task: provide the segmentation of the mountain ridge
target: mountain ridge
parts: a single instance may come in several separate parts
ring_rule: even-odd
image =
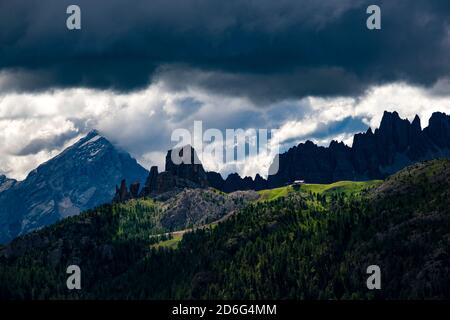
[[[17,182],[15,179],[11,179],[6,176],[7,175],[2,174],[1,176],[0,174],[0,193],[5,191],[13,187]]]
[[[377,185],[355,192],[309,192],[300,188],[278,198],[251,203],[241,208],[230,218],[213,227],[201,228],[185,233],[177,246],[170,248],[157,246],[167,238],[152,237],[154,218],[162,218],[153,207],[151,199],[132,200],[122,204],[108,204],[17,239],[0,249],[0,299],[267,299],[371,300],[376,299],[448,299],[450,295],[449,241],[450,237],[449,209],[450,159],[422,162],[406,168]],[[83,278],[83,290],[67,290],[65,286],[67,279],[66,267],[73,264],[80,266],[87,277]],[[367,267],[371,265],[379,265],[382,271],[382,290],[367,290]],[[186,195],[183,201],[192,201],[191,195]],[[205,191],[196,189],[199,196]]]
[[[128,154],[116,148],[104,137],[95,130],[91,130],[88,134],[53,158],[43,163],[29,173],[24,181],[14,182],[13,186],[0,193],[0,243],[8,241],[18,235],[26,233],[57,221],[65,217],[75,215],[85,210],[110,201],[114,193],[114,188],[116,181],[125,178],[133,181],[146,179],[147,171],[142,167]]]
[[[276,188],[291,184],[296,180],[304,180],[309,183],[316,183],[327,184],[339,181],[363,181],[383,179],[407,166],[420,161],[443,157],[450,157],[450,116],[440,112],[433,113],[429,120],[429,125],[422,130],[420,118],[416,115],[411,123],[408,119],[401,119],[398,113],[385,111],[379,126],[374,131],[369,127],[366,132],[354,134],[352,148],[342,143],[332,139],[328,147],[318,146],[309,140],[292,147],[287,151],[279,155],[279,171],[265,179],[258,174],[254,178],[248,177],[243,178],[237,173],[231,173],[224,179],[218,172],[210,171],[206,172],[200,162],[194,163],[193,158],[197,157],[196,152],[191,146],[185,146],[176,150],[169,150],[166,156],[166,166],[165,171],[159,173],[157,167],[152,167],[143,189],[139,192],[140,185],[131,184],[129,192],[125,182],[123,180],[120,188],[116,187],[115,201],[124,201],[130,198],[154,195],[187,187],[192,188],[200,188],[211,187],[228,193],[240,190],[262,190],[270,188]],[[181,152],[186,148],[192,155],[191,164],[184,164],[176,165],[171,162],[171,152]]]
[[[261,190],[283,186],[290,184],[295,180],[304,180],[309,183],[330,183],[342,180],[356,181],[382,179],[415,162],[441,157],[450,157],[450,116],[440,112],[433,113],[426,128],[422,129],[420,118],[416,115],[412,122],[406,119],[401,119],[398,113],[385,111],[379,127],[373,131],[370,127],[366,132],[355,134],[352,148],[341,142],[331,141],[328,147],[317,146],[309,140],[290,148],[287,152],[280,154],[279,171],[265,179],[258,174],[254,179],[247,177],[242,178],[236,173],[231,174],[224,180],[218,172],[206,172],[201,164],[175,164],[171,162],[171,150],[166,154],[166,171],[160,172],[154,165],[149,172],[142,167],[126,152],[115,147],[104,137],[94,130],[55,157],[42,164],[30,172],[24,181],[17,181],[1,176],[0,183],[0,242],[8,241],[18,235],[29,232],[68,216],[75,215],[82,211],[113,200],[119,202],[134,198],[159,195],[187,188],[204,188],[211,187],[228,193],[240,190]],[[192,157],[197,157],[194,149],[189,146]],[[125,180],[131,182],[129,192]],[[123,179],[119,189],[116,184]]]
[[[331,183],[344,180],[360,181],[382,179],[416,162],[441,157],[450,157],[450,115],[440,112],[433,113],[426,128],[422,129],[420,119],[417,114],[411,123],[408,119],[401,119],[397,111],[392,112],[384,111],[380,126],[373,131],[369,126],[366,132],[354,134],[352,148],[342,143],[332,139],[328,147],[319,146],[309,140],[292,147],[287,151],[279,155],[279,171],[265,179],[258,174],[253,180],[250,176],[242,178],[237,173],[229,175],[225,180],[216,173],[207,173],[211,185],[222,191],[228,192],[251,189],[256,190],[280,187],[292,183],[296,180],[304,180],[309,183]]]

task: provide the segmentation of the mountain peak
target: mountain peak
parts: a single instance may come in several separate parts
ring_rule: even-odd
[[[89,141],[93,142],[101,138],[105,139],[103,140],[109,142],[106,138],[101,135],[96,129],[92,129],[94,130],[89,131],[84,137],[79,140],[76,144],[82,144]]]
[[[42,164],[53,163],[56,161],[62,161],[62,159],[66,159],[67,162],[71,159],[81,163],[85,160],[89,162],[102,157],[105,153],[112,152],[119,152],[106,138],[98,134],[98,131],[92,129],[87,135],[83,137],[71,146],[62,151],[59,155]]]
[[[97,130],[92,130],[85,136],[53,158],[42,164],[31,172],[24,181],[17,183],[15,187],[7,192],[1,192],[2,213],[0,211],[0,243],[5,242],[20,234],[24,234],[68,216],[76,215],[82,211],[110,201],[113,197],[116,183],[122,179],[130,181],[144,181],[149,172],[142,167],[127,153],[116,148],[104,137],[98,134]],[[13,228],[9,226],[17,226]]]
[[[379,129],[382,131],[383,129],[392,127],[392,125],[396,122],[401,120],[400,116],[399,116],[398,112],[394,111],[395,112],[384,111],[381,121]]]
[[[440,112],[434,112],[429,120],[429,126],[426,128],[424,130],[427,136],[431,138],[436,145],[440,148],[446,148],[450,149],[450,115]]]
[[[386,110],[383,113],[383,118],[386,117],[400,118],[398,112],[396,111],[391,112]]]
[[[345,146],[343,142],[339,142],[336,140],[332,140],[329,145],[329,148],[335,150],[344,146]]]
[[[96,129],[91,129],[86,136],[93,136],[100,135],[99,131]]]
[[[165,170],[168,171],[174,171],[178,166],[183,165],[202,165],[195,150],[190,144],[184,146],[175,148],[168,151],[166,155]],[[181,163],[174,163],[173,161],[174,159],[179,161]],[[171,156],[174,154],[175,156]]]
[[[278,187],[299,179],[305,180],[312,183],[330,183],[342,180],[358,180],[381,179],[418,160],[429,159],[450,155],[450,116],[440,112],[434,112],[429,121],[429,126],[422,130],[419,117],[417,115],[412,122],[406,119],[401,119],[398,112],[384,111],[379,128],[372,131],[369,127],[366,133],[355,133],[352,147],[344,148],[337,141],[332,141],[329,147],[319,147],[308,141],[298,146],[311,146],[311,148],[291,148],[279,157],[279,169],[277,173],[268,177],[270,187]]]
[[[421,121],[418,115],[416,114],[411,124],[412,128],[418,131],[421,131]]]
[[[182,147],[169,150],[166,156],[165,170],[178,177],[184,179],[192,181],[202,186],[206,186],[208,184],[207,182],[206,173],[198,156],[194,148],[190,145],[186,145]],[[178,157],[174,158],[173,155],[174,154],[178,155]],[[178,160],[176,161],[180,163],[175,163],[174,160]]]
[[[449,117],[446,113],[440,112],[433,112],[429,121],[429,123],[430,125],[439,123],[440,122],[446,122],[450,121],[450,115]]]

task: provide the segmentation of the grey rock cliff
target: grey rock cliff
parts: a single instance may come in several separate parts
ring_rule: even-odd
[[[312,141],[307,141],[291,148],[279,156],[279,171],[271,176],[266,180],[257,175],[254,180],[248,177],[241,178],[237,173],[231,174],[224,180],[218,173],[208,172],[207,177],[211,186],[225,192],[232,192],[238,190],[258,190],[283,186],[291,183],[296,180],[304,180],[310,183],[330,183],[342,180],[359,180],[382,179],[415,162],[442,157],[450,157],[450,116],[439,112],[433,113],[426,128],[422,130],[420,118],[416,116],[412,122],[401,118],[397,112],[384,112],[379,128],[373,132],[370,128],[364,133],[359,133],[354,136],[352,148],[340,142],[332,141],[328,147],[317,146]]]
[[[341,180],[358,180],[381,179],[415,162],[442,157],[450,157],[450,115],[438,112],[434,113],[430,119],[429,126],[422,130],[420,120],[417,115],[411,123],[406,119],[401,119],[397,112],[384,112],[380,127],[373,132],[370,128],[364,133],[355,134],[352,147],[332,141],[328,148],[318,146],[308,141],[290,149],[285,153],[280,155],[279,172],[269,177],[269,187],[275,187],[290,183],[295,180],[301,179],[311,183],[329,183]]]
[[[0,175],[0,193],[1,193],[13,187],[17,182],[16,180],[7,178],[5,175]]]
[[[11,187],[0,193],[0,243],[4,243],[19,235],[24,234],[55,222],[63,218],[78,214],[82,211],[104,203],[110,202],[114,195],[116,182],[122,179],[130,181],[143,181],[148,172],[141,166],[127,153],[118,149],[96,131],[91,131],[89,134],[70,147],[66,149],[57,156],[42,164],[37,168],[30,172],[24,181],[17,182]]]
[[[173,191],[180,190],[187,188],[206,188],[210,186],[207,175],[194,149],[190,146],[183,146],[185,147],[169,150],[166,156],[165,168],[164,172],[158,173],[157,167],[152,167],[148,176],[144,187],[140,194],[141,197],[150,196],[154,196]],[[172,160],[177,158],[177,164]],[[176,158],[172,156],[179,156]]]

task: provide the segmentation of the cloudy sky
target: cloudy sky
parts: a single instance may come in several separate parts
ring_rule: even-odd
[[[284,149],[308,139],[327,146],[333,138],[351,145],[353,133],[377,127],[384,110],[397,110],[401,116],[411,119],[418,113],[425,127],[433,110],[450,113],[450,1],[434,0],[367,1],[363,0],[182,0],[101,0],[97,1],[33,0],[0,0],[0,173],[22,180],[30,170],[50,158],[94,128],[119,146],[130,152],[143,166],[162,165],[166,150],[172,146],[171,133],[177,128],[191,129],[195,120],[202,120],[204,128],[260,128],[277,129]],[[208,169],[221,170],[223,174],[235,170],[244,175],[253,175],[266,165],[263,161],[218,168],[213,162],[205,160]],[[82,16],[82,30],[70,31],[66,28],[66,7],[71,4],[79,4]],[[382,14],[382,30],[371,31],[366,28],[366,8],[371,4],[379,4]]]

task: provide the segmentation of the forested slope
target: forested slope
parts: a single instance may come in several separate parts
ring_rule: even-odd
[[[251,203],[214,228],[208,228],[185,234],[175,249],[156,247],[152,244],[160,239],[151,235],[160,232],[160,210],[151,200],[141,200],[119,205],[106,205],[19,239],[0,251],[0,298],[80,298],[171,299],[175,298],[262,299],[351,299],[450,298],[450,160],[434,160],[408,167],[380,184],[376,183],[356,193],[339,191],[315,193],[307,189],[289,192],[271,201],[259,201]],[[78,264],[82,271],[82,290],[69,291],[66,287],[66,267],[71,264]],[[377,264],[382,269],[382,290],[368,290],[366,286],[366,267]]]

